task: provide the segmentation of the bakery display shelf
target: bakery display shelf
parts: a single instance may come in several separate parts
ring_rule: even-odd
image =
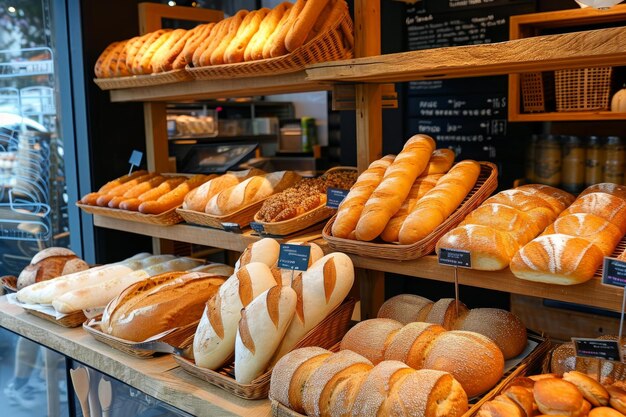
[[[70,329],[63,328],[26,313],[21,307],[9,304],[3,296],[0,300],[0,326],[72,358],[82,363],[121,381],[147,394],[195,416],[239,416],[262,417],[271,415],[270,405],[268,400],[250,401],[238,398],[193,377],[184,372],[169,355],[147,360],[132,357],[109,347],[97,341],[80,328]]]
[[[521,113],[510,115],[508,120],[512,122],[533,122],[556,121],[585,121],[608,120],[626,120],[626,113],[606,111],[574,111],[570,112],[557,112],[535,113]]]
[[[419,80],[501,75],[526,72],[581,68],[600,66],[617,66],[626,65],[626,27],[618,27],[563,34],[541,36],[496,43],[431,49],[398,53],[310,65],[306,70],[309,80],[316,82],[336,82],[343,81],[380,83],[387,82],[401,82]]]

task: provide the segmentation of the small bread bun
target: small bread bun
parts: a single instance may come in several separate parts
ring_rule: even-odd
[[[476,417],[523,417],[522,411],[515,404],[511,402],[497,401],[489,401],[482,405],[479,411],[476,415]]]
[[[621,413],[612,408],[606,407],[600,407],[592,409],[589,413],[587,417],[624,417],[624,414]]]
[[[603,386],[592,378],[578,371],[571,371],[563,374],[563,379],[575,385],[583,395],[584,398],[596,407],[609,405],[609,393]]]
[[[617,386],[613,385],[606,388],[609,393],[610,397],[609,403],[612,407],[623,414],[626,414],[626,390]]]
[[[504,359],[500,350],[490,339],[479,334],[465,331],[449,331],[439,335],[433,343],[424,363],[424,368],[449,372],[461,385],[470,398],[483,393],[495,386],[502,377],[504,366]]]
[[[438,336],[445,332],[445,329],[440,325],[428,323],[415,322],[406,325],[396,333],[393,339],[385,351],[385,360],[395,360],[403,362],[415,369],[421,369],[433,343]]]
[[[520,354],[525,348],[527,344],[527,333],[525,327],[516,315],[504,310],[489,308],[479,308],[470,310],[464,318],[456,323],[456,329],[474,332],[481,334],[491,339],[500,349],[505,359],[510,359]]]
[[[357,324],[347,332],[341,342],[340,347],[341,350],[349,350],[359,354],[370,360],[374,365],[384,360],[385,351],[392,340],[394,335],[403,327],[401,323],[390,319],[371,319],[365,320]]]
[[[458,312],[455,299],[449,298],[445,298],[435,302],[427,316],[426,322],[430,323],[439,324],[447,330],[450,330],[454,328],[454,324],[458,318],[465,316],[468,312],[468,308],[463,303],[459,301],[458,306]]]
[[[575,351],[574,347],[572,343],[564,343],[556,348],[552,353],[550,364],[551,372],[559,376],[561,376],[565,373],[576,369],[576,358]]]
[[[583,404],[583,397],[579,390],[572,384],[561,379],[552,378],[542,379],[536,382],[533,389],[534,398],[541,413],[552,415],[560,415],[574,417],[579,417]]]
[[[517,377],[508,383],[504,391],[509,388],[515,386],[519,386],[526,389],[531,391],[531,393],[535,383],[535,381],[530,378],[526,377]]]
[[[396,320],[404,325],[413,322],[424,322],[429,312],[433,305],[432,301],[423,297],[411,294],[400,294],[389,299],[382,305],[378,312],[377,317]]]
[[[534,413],[534,400],[532,392],[528,389],[521,386],[510,386],[502,393],[519,407],[522,412],[523,417],[532,417]]]

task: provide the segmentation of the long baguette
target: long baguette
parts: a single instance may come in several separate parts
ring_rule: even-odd
[[[139,37],[134,37],[126,42],[117,60],[117,64],[115,68],[113,76],[119,77],[123,76],[127,76],[131,75],[130,71],[126,64],[128,53],[130,49],[133,44]]]
[[[401,207],[417,177],[426,169],[431,155],[435,148],[435,142],[430,136],[418,134],[409,139],[402,150],[387,170],[381,182],[376,188],[366,203],[356,228],[356,239],[364,241],[371,241],[381,234],[391,218]]]
[[[286,32],[283,32],[283,28],[288,21],[292,12],[294,9],[292,4],[286,9],[277,25],[273,31],[264,43],[262,53],[264,60],[272,57],[271,51],[275,44],[277,37],[284,33],[283,40],[285,35],[286,37]]]
[[[207,66],[211,64],[210,60],[212,52],[216,49],[228,31],[231,22],[231,18],[227,18],[217,23],[198,46],[192,56],[192,62],[194,67],[198,67]]]
[[[180,56],[181,57],[185,47],[189,40],[196,36],[199,29],[201,25],[189,30],[187,30],[183,36],[175,42],[168,51],[164,51],[159,65],[158,71],[162,72],[166,72],[174,69],[174,64]]]
[[[236,35],[226,49],[224,55],[224,62],[229,64],[243,62],[245,51],[252,38],[258,31],[262,22],[269,11],[267,8],[262,8],[251,12],[247,15],[240,26]]]
[[[136,57],[139,52],[142,48],[145,43],[152,35],[152,33],[147,33],[135,39],[129,46],[126,57],[126,66],[128,70],[132,75],[133,72],[133,66]]]
[[[186,41],[180,54],[176,58],[172,64],[172,69],[182,69],[188,65],[192,65],[194,54],[205,39],[213,33],[212,30],[216,25],[215,23],[210,23],[208,24],[200,25],[193,29],[193,33]]]
[[[452,214],[462,202],[474,186],[480,173],[480,164],[474,161],[466,160],[457,164],[446,174],[440,179],[436,186],[417,202],[416,206],[412,213],[407,217],[400,230],[399,239],[400,244],[412,244],[426,237]]]
[[[343,0],[330,0],[324,8],[315,22],[304,43],[304,45],[319,35],[330,30],[332,26],[337,24],[342,15],[348,12],[348,8],[347,3]]]
[[[263,59],[263,48],[265,44],[276,29],[285,13],[290,9],[291,3],[287,2],[283,2],[274,7],[265,17],[260,25],[259,29],[249,42],[244,53],[244,61],[258,60]]]
[[[105,194],[109,191],[116,187],[134,179],[148,173],[144,170],[140,170],[134,172],[129,175],[125,175],[114,180],[110,181],[101,187],[97,192],[93,192],[86,195],[81,198],[80,203],[83,204],[95,205],[98,197],[103,194]]]
[[[306,0],[297,0],[295,4],[290,9],[288,17],[280,28],[277,28],[277,31],[273,37],[270,47],[270,57],[276,57],[287,54],[289,52],[286,46],[286,37],[293,26],[295,21],[304,9],[306,4]]]
[[[115,76],[118,60],[125,46],[126,41],[121,41],[113,48],[106,59],[103,64],[103,77],[110,78]]]
[[[162,182],[159,186],[147,191],[136,198],[126,199],[119,204],[119,208],[125,210],[138,211],[139,206],[146,201],[154,201],[176,188],[176,187],[188,179],[185,177],[174,177]]]
[[[174,31],[168,29],[163,31],[159,37],[154,40],[141,57],[138,69],[140,74],[149,74],[153,72],[153,68],[152,63],[155,56],[160,48],[167,42],[174,32]]]
[[[104,78],[105,61],[109,58],[111,52],[118,46],[119,42],[114,42],[109,44],[105,49],[100,55],[97,60],[94,66],[94,73],[97,78]]]
[[[127,191],[121,196],[117,196],[110,200],[108,204],[109,208],[118,208],[121,202],[127,199],[135,198],[156,187],[166,180],[164,176],[157,175],[141,183],[136,185]]]
[[[330,0],[307,0],[302,11],[295,20],[285,39],[285,46],[288,51],[291,52],[303,45],[319,16],[329,1]]]
[[[138,177],[114,188],[97,198],[96,204],[100,206],[107,206],[111,199],[117,196],[121,196],[122,195],[135,186],[149,180],[158,174],[152,173],[148,173],[148,174]]]
[[[181,205],[184,200],[186,194],[195,188],[214,177],[215,175],[196,175],[179,185],[171,191],[160,197],[155,201],[145,201],[138,208],[139,212],[146,214],[159,214],[172,209]]]
[[[182,29],[175,29],[167,38],[154,54],[149,65],[152,73],[163,72],[163,69],[166,59],[173,61],[172,57],[174,46],[177,45],[180,40],[186,37],[189,31]]]
[[[237,34],[245,19],[249,13],[247,10],[240,10],[233,16],[230,19],[228,30],[225,34],[216,48],[211,52],[210,61],[211,65],[220,65],[225,63],[225,53],[228,47]]]
[[[154,42],[158,40],[163,33],[165,33],[165,30],[158,30],[144,35],[141,45],[134,56],[129,66],[128,63],[128,59],[131,57],[127,57],[127,65],[129,69],[132,74],[138,75],[142,73],[142,63],[143,57]]]

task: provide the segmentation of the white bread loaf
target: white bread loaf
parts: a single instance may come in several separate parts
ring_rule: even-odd
[[[290,171],[280,171],[261,176],[257,176],[249,178],[235,186],[226,189],[211,198],[207,204],[205,212],[215,216],[222,216],[230,214],[242,208],[260,201],[274,194],[282,191],[290,187],[302,178],[299,175]]]
[[[228,265],[223,264],[219,263],[210,263],[193,268],[188,271],[193,272],[199,272],[216,275],[220,276],[229,277],[235,272],[234,268]]]
[[[188,210],[192,210],[201,212],[205,211],[208,201],[220,192],[226,189],[236,185],[249,178],[256,175],[261,175],[265,172],[253,168],[242,171],[231,171],[210,180],[189,192],[185,197],[182,208]]]
[[[521,246],[527,243],[538,235],[542,230],[532,217],[522,211],[512,207],[501,204],[493,203],[489,204],[483,204],[466,216],[464,220],[460,225],[472,224],[486,226],[493,228],[501,232],[506,232]]]
[[[388,155],[378,160],[373,162],[369,165],[368,169],[361,173],[346,197],[339,206],[335,220],[332,226],[332,235],[341,238],[350,238],[354,239],[353,235],[361,214],[366,203],[374,191],[381,182],[386,171],[394,160],[396,155]]]
[[[589,186],[579,195],[579,198],[591,193],[600,192],[610,194],[620,198],[626,201],[626,186],[618,184],[610,183],[600,183]]]
[[[384,360],[384,354],[387,347],[391,342],[396,334],[403,326],[401,323],[391,319],[379,318],[359,322],[346,333],[341,342],[340,347],[341,350],[350,350],[358,353],[368,359],[375,365]]]
[[[400,208],[408,195],[412,186],[416,179],[426,168],[431,155],[435,148],[435,142],[431,137],[424,135],[415,135],[407,141],[403,148],[386,171],[382,180],[367,201],[364,207],[356,227],[356,239],[364,241],[371,241],[381,234],[389,221]]]
[[[235,264],[235,271],[248,264],[254,262],[260,262],[270,267],[274,266],[278,260],[280,249],[280,244],[275,240],[271,238],[264,238],[256,242],[249,244]]]
[[[284,335],[294,315],[297,295],[292,288],[277,285],[261,294],[242,310],[242,317],[239,322],[235,345],[235,378],[239,384],[249,384],[256,378],[263,374]]]
[[[237,326],[241,317],[241,310],[260,294],[279,283],[280,278],[274,275],[267,265],[256,262],[244,266],[229,278],[221,287],[217,295],[208,301],[195,334],[193,348],[196,365],[211,369],[216,369],[223,365],[234,353]]]
[[[17,281],[17,288],[18,290],[36,283],[72,273],[83,271],[88,269],[89,265],[81,259],[76,256],[74,252],[66,248],[52,247],[38,252],[32,259],[29,265],[24,268],[19,275]]]
[[[377,318],[386,318],[395,320],[405,325],[411,322],[424,322],[428,314],[434,303],[430,300],[413,294],[400,294],[385,301],[377,313]]]
[[[67,292],[53,300],[52,305],[58,313],[66,313],[105,306],[126,288],[131,285],[148,277],[175,271],[185,271],[197,266],[202,262],[189,258],[177,258],[145,268],[144,270],[134,271],[126,275],[120,276],[100,282],[96,284]]]
[[[272,361],[274,363],[293,348],[303,337],[343,302],[352,287],[354,280],[354,269],[351,259],[345,254],[337,252],[325,256],[319,260],[308,270],[297,277],[292,285],[298,296],[295,316],[290,325],[281,344]]]
[[[583,238],[596,245],[603,252],[604,256],[611,256],[616,247],[623,235],[617,227],[609,221],[590,213],[577,213],[575,214],[570,214],[560,217],[544,231],[543,235],[556,234],[564,234]]]
[[[405,220],[398,235],[400,244],[413,244],[425,238],[446,220],[459,206],[475,185],[480,173],[480,164],[470,160],[465,160],[457,164],[437,182],[437,185],[419,200],[414,209]]]
[[[590,193],[578,198],[570,207],[561,213],[561,217],[569,214],[582,213],[589,213],[594,214],[612,223],[619,228],[622,234],[626,233],[626,201],[613,195],[602,192]]]
[[[603,262],[603,253],[598,247],[585,239],[562,234],[552,234],[538,237],[523,247],[513,258],[510,265],[512,273],[519,278],[531,281],[562,285],[573,285],[582,283],[590,280]]]

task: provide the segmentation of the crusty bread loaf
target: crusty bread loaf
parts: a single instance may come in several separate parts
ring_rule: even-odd
[[[444,148],[434,150],[430,158],[429,163],[426,170],[422,175],[431,175],[444,174],[449,171],[453,164],[455,159],[455,154],[453,150]]]
[[[46,281],[61,276],[83,271],[88,269],[89,265],[81,259],[76,256],[75,253],[68,249],[57,247],[51,247],[38,252],[31,260],[29,265],[24,268],[19,275],[17,281],[17,288],[18,290],[39,282]]]
[[[383,179],[370,196],[364,207],[356,227],[356,239],[364,241],[371,241],[381,234],[389,221],[400,208],[408,195],[415,180],[426,168],[430,157],[435,147],[435,142],[431,137],[424,135],[415,135],[406,142],[403,149],[385,172]]]
[[[385,318],[395,320],[405,325],[411,322],[424,322],[428,314],[434,303],[430,300],[413,294],[400,294],[389,299],[383,303],[377,314],[377,318]]]
[[[187,44],[189,40],[196,36],[198,31],[201,30],[203,25],[200,25],[186,31],[181,37],[171,44],[171,46],[166,50],[162,48],[160,52],[160,59],[158,64],[158,68],[154,68],[158,72],[166,72],[175,69],[174,64],[178,58],[182,56],[185,45]]]
[[[341,238],[348,238],[354,231],[358,222],[364,207],[371,195],[381,182],[386,171],[396,157],[392,155],[387,155],[381,159],[373,162],[358,178],[346,197],[339,206],[335,220],[332,226],[332,232],[333,236]]]
[[[122,41],[115,44],[115,45],[108,54],[103,63],[102,68],[104,78],[110,78],[116,76],[117,66],[123,51],[126,45],[127,41]]]
[[[437,185],[418,201],[414,209],[404,222],[398,235],[400,244],[412,244],[426,237],[449,217],[459,206],[474,186],[480,173],[480,164],[470,160],[465,160],[457,164],[438,181]]]
[[[292,4],[288,2],[283,2],[274,7],[264,18],[258,30],[251,39],[246,48],[244,54],[244,60],[247,61],[258,60],[263,59],[263,50],[266,43],[269,43],[270,36],[274,33],[285,13],[291,8]]]
[[[211,56],[213,52],[219,45],[228,32],[232,19],[233,18],[227,18],[218,22],[212,27],[210,31],[204,31],[203,38],[201,42],[196,47],[191,56],[191,61],[194,67],[198,67],[211,65]]]
[[[476,270],[491,271],[501,270],[507,267],[515,254],[519,249],[519,245],[510,233],[500,231],[492,227],[473,224],[466,224],[455,228],[443,236],[436,244],[436,251],[438,255],[441,249],[448,249],[465,250],[470,252],[471,267]]]
[[[417,178],[403,203],[400,208],[392,217],[381,234],[381,238],[387,242],[397,242],[400,229],[405,220],[415,207],[417,203],[426,193],[434,188],[443,174],[435,174]]]
[[[162,46],[166,44],[175,31],[167,29],[169,30],[164,30],[162,34],[152,42],[152,43],[146,50],[142,56],[139,65],[138,69],[140,74],[149,74],[153,72],[153,65],[154,59]]]
[[[508,233],[518,244],[523,246],[538,235],[542,230],[532,217],[522,211],[512,207],[496,203],[483,204],[466,216],[464,220],[460,225],[473,224],[491,227],[499,231]]]
[[[249,244],[235,264],[235,271],[246,265],[253,262],[260,262],[270,267],[276,265],[279,256],[280,248],[280,244],[275,240],[271,238],[264,238],[253,243]]]
[[[297,0],[285,15],[268,41],[267,51],[269,55],[266,57],[266,50],[264,47],[264,58],[277,57],[287,54],[289,52],[286,46],[286,38],[294,23],[306,5],[306,0]]]
[[[191,66],[195,66],[194,58],[197,54],[198,60],[201,55],[201,46],[206,40],[208,38],[216,33],[213,29],[216,27],[216,23],[207,23],[209,24],[200,25],[195,28],[192,36],[186,41],[182,51],[172,64],[173,69],[184,69],[187,65]]]
[[[166,59],[171,60],[171,54],[174,47],[181,39],[187,35],[188,31],[185,29],[175,29],[170,33],[156,50],[151,58],[150,62],[145,70],[149,73],[155,73],[162,72]]]
[[[599,183],[590,186],[585,189],[578,197],[582,197],[588,194],[597,192],[601,192],[613,195],[622,199],[626,201],[626,186],[618,184],[610,183]]]
[[[248,179],[215,195],[207,204],[205,211],[208,214],[219,216],[230,214],[242,208],[260,201],[293,185],[302,177],[291,171],[279,171],[261,176],[256,176]]]
[[[419,322],[414,322],[406,325],[396,333],[391,342],[387,347],[384,353],[385,360],[397,360],[405,363],[415,369],[420,369],[424,367],[424,363],[429,352],[434,342],[446,330],[441,326],[436,324]]]
[[[329,1],[330,0],[307,0],[303,8],[294,21],[285,39],[285,46],[287,51],[291,52],[303,45],[319,16]]]
[[[531,281],[562,285],[573,285],[582,283],[590,280],[602,263],[604,254],[597,246],[582,238],[561,234],[552,234],[538,237],[519,250],[512,260],[510,266],[512,273],[519,278]]]
[[[561,213],[561,217],[569,214],[582,213],[589,213],[594,214],[612,223],[619,228],[622,234],[626,233],[626,201],[613,195],[602,192],[595,192],[586,194],[580,197],[567,209]]]
[[[271,270],[264,264],[256,262],[248,264],[236,272],[226,281],[217,294],[207,302],[194,338],[193,348],[196,365],[211,369],[216,369],[223,365],[234,353],[237,328],[241,315],[241,310],[249,304],[260,294],[279,283],[279,277],[273,274]]]
[[[208,202],[213,196],[228,188],[232,187],[253,176],[265,174],[262,170],[251,168],[251,169],[240,171],[231,171],[207,181],[200,186],[189,192],[185,197],[182,208],[186,210],[190,210],[204,212]]]
[[[105,73],[105,68],[104,64],[112,51],[117,45],[118,47],[119,42],[113,42],[108,45],[100,55],[97,60],[94,66],[94,73],[97,78],[103,78]]]
[[[345,0],[329,0],[326,5],[322,10],[310,31],[304,43],[305,45],[318,36],[328,32],[333,26],[337,26],[338,22],[342,19],[342,15],[348,13],[348,7]],[[347,39],[352,34],[346,34],[346,43],[350,45],[354,44],[352,40]]]
[[[552,205],[537,195],[530,192],[516,189],[501,191],[487,200],[482,204],[489,204],[496,203],[515,208],[528,214],[538,226],[542,230],[555,220],[558,214]]]
[[[146,63],[145,57],[151,59],[151,55],[148,57],[148,51],[154,44],[158,45],[162,42],[158,40],[163,35],[171,30],[158,29],[159,30],[146,34],[144,40],[134,56],[132,61],[129,66],[127,60],[127,65],[131,73],[135,75],[141,75],[143,72],[143,67]],[[150,54],[154,53],[154,49],[152,49]],[[127,58],[128,61],[128,55]]]
[[[226,277],[230,277],[234,272],[234,268],[228,265],[219,263],[207,263],[207,264],[195,267],[189,270],[189,272],[201,272],[206,274],[222,276]]]
[[[611,385],[613,386],[606,387],[610,395],[610,404],[613,408],[622,413],[626,413],[626,390],[615,385]]]
[[[354,280],[354,269],[351,259],[343,253],[336,252],[325,256],[312,265],[307,271],[296,277],[292,285],[298,296],[296,308],[296,313],[272,362],[274,363],[281,357],[288,352],[311,330],[343,302],[352,287]]]
[[[211,53],[210,58],[210,65],[220,65],[226,63],[225,58],[225,53],[228,47],[235,37],[236,37],[240,27],[242,27],[244,20],[249,13],[247,10],[239,10],[237,13],[228,19],[229,23],[228,29],[224,34],[220,42]]]
[[[604,256],[610,256],[621,239],[623,234],[620,231],[617,226],[606,220],[596,215],[589,213],[577,213],[575,214],[570,214],[560,217],[544,231],[543,235],[558,234],[564,234],[583,238],[594,244],[603,252]]]
[[[243,62],[246,48],[255,34],[257,33],[265,17],[269,13],[269,8],[260,8],[262,9],[252,11],[246,15],[237,32],[237,33],[226,49],[224,55],[224,62],[229,64]]]
[[[434,303],[426,318],[426,322],[440,325],[447,330],[452,330],[455,326],[455,322],[460,318],[464,317],[469,311],[467,307],[460,300],[457,305],[456,299],[448,298],[442,298]]]
[[[128,70],[131,74],[134,74],[134,66],[137,58],[140,53],[143,49],[145,44],[156,35],[152,32],[149,32],[135,39],[129,47],[127,51],[126,58],[126,66]]]
[[[134,186],[122,195],[113,197],[108,203],[108,207],[113,208],[118,208],[121,203],[125,200],[136,198],[148,191],[149,191],[157,187],[167,178],[160,175],[156,175]]]
[[[126,192],[130,190],[137,185],[149,180],[158,175],[154,173],[148,173],[138,177],[115,187],[105,193],[100,193],[96,200],[96,205],[103,207],[107,206],[112,199],[117,196],[123,196]]]
[[[348,415],[354,403],[357,392],[360,390],[361,386],[369,375],[371,371],[364,370],[360,370],[349,375],[345,378],[339,381],[331,393],[328,406],[324,415],[333,416],[339,416]]]
[[[515,188],[538,196],[546,201],[553,206],[553,208],[559,212],[561,212],[569,206],[575,200],[575,196],[563,190],[543,184],[528,184]]]
[[[113,336],[132,341],[141,341],[170,329],[183,326],[199,320],[206,301],[216,293],[224,280],[213,276],[205,276],[199,273],[191,273],[177,278],[157,286],[148,291],[140,293],[130,299],[125,303],[117,304],[115,310],[109,312],[110,319],[107,325],[103,322],[103,330]],[[120,297],[126,297],[125,291]],[[133,308],[126,308],[131,304]]]
[[[276,285],[258,296],[247,306],[242,310],[237,332],[235,346],[235,380],[241,384],[250,384],[254,379],[263,374],[268,364],[284,335],[294,315],[297,295],[292,288]]]
[[[404,326],[401,323],[391,319],[377,318],[376,319],[366,320],[359,322],[346,333],[341,342],[340,350],[350,350],[356,352],[365,357],[375,365],[383,361],[386,348],[390,344],[393,339],[395,334]]]

